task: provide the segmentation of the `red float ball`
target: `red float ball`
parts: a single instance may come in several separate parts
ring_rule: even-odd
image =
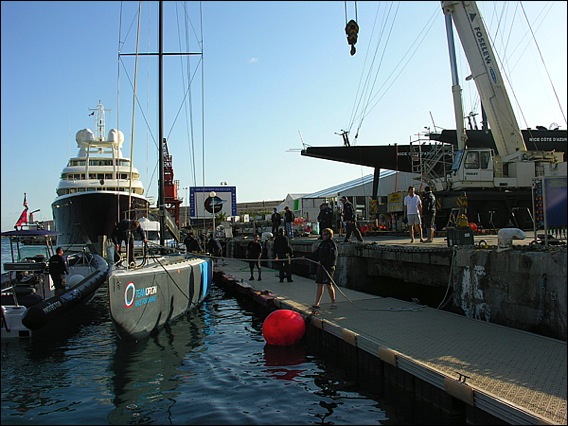
[[[268,344],[272,345],[285,346],[298,344],[304,335],[306,330],[305,319],[297,312],[286,309],[279,309],[269,314],[264,321],[262,328],[263,336]]]
[[[479,229],[478,228],[477,224],[472,222],[473,223],[469,223],[469,226],[472,231],[475,232]]]

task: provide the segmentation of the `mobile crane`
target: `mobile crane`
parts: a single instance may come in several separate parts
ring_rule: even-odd
[[[442,227],[450,223],[452,215],[456,217],[463,213],[467,214],[469,221],[480,223],[485,227],[499,228],[507,225],[511,218],[515,218],[519,227],[533,227],[531,214],[533,178],[540,176],[566,176],[566,161],[562,152],[528,150],[514,114],[485,25],[475,1],[441,1],[442,10],[445,15],[452,76],[452,90],[458,142],[457,150],[448,150],[448,146],[442,146],[438,156],[430,154],[429,159],[423,158],[418,151],[414,153],[420,168],[421,180],[429,184],[436,193],[438,216],[437,226]],[[488,148],[468,148],[465,128],[460,86],[458,82],[456,61],[453,40],[452,22],[459,37],[471,71],[467,80],[474,80],[495,141],[496,150]],[[439,169],[440,162],[447,160],[451,159],[448,174],[433,173]]]

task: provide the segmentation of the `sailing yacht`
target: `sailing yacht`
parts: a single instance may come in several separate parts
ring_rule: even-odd
[[[76,140],[78,151],[77,155],[69,159],[67,165],[63,168],[57,190],[57,196],[51,205],[56,230],[58,234],[57,241],[67,252],[72,251],[80,252],[87,246],[90,251],[104,256],[105,243],[120,218],[137,218],[148,215],[149,201],[144,195],[144,188],[137,169],[131,164],[131,159],[123,156],[122,149],[124,135],[121,130],[111,129],[105,138],[105,107],[100,101],[90,115],[95,119],[95,132],[88,128],[77,131]]]
[[[176,225],[180,218],[172,218],[166,206],[165,193],[165,163],[171,161],[163,133],[163,39],[163,2],[159,1],[159,53],[147,55],[156,55],[159,60],[159,116],[158,120],[159,136],[157,140],[160,170],[158,181],[160,190],[158,203],[160,228],[160,252],[145,250],[132,265],[121,262],[111,266],[108,279],[110,313],[117,335],[124,340],[141,340],[192,309],[196,309],[207,296],[211,287],[213,274],[213,263],[210,257],[181,252],[174,248],[165,245],[164,240],[166,228],[173,235],[180,235]],[[169,180],[173,171],[169,169]]]

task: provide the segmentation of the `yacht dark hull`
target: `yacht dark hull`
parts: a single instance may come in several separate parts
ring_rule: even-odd
[[[52,204],[52,211],[55,224],[55,228],[58,233],[57,244],[67,251],[82,250],[86,245],[91,252],[103,255],[103,246],[105,238],[109,238],[117,222],[124,217],[138,218],[144,215],[148,216],[149,203],[146,198],[135,194],[129,199],[128,193],[105,191],[95,191],[72,194],[58,197]]]

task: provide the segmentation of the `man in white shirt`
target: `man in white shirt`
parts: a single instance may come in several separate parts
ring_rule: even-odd
[[[407,224],[409,228],[409,231],[411,239],[411,243],[415,243],[414,232],[414,228],[416,227],[420,238],[420,242],[424,242],[422,234],[421,220],[422,206],[421,198],[415,192],[414,186],[409,186],[408,191],[408,195],[404,199],[404,216],[407,220]]]

